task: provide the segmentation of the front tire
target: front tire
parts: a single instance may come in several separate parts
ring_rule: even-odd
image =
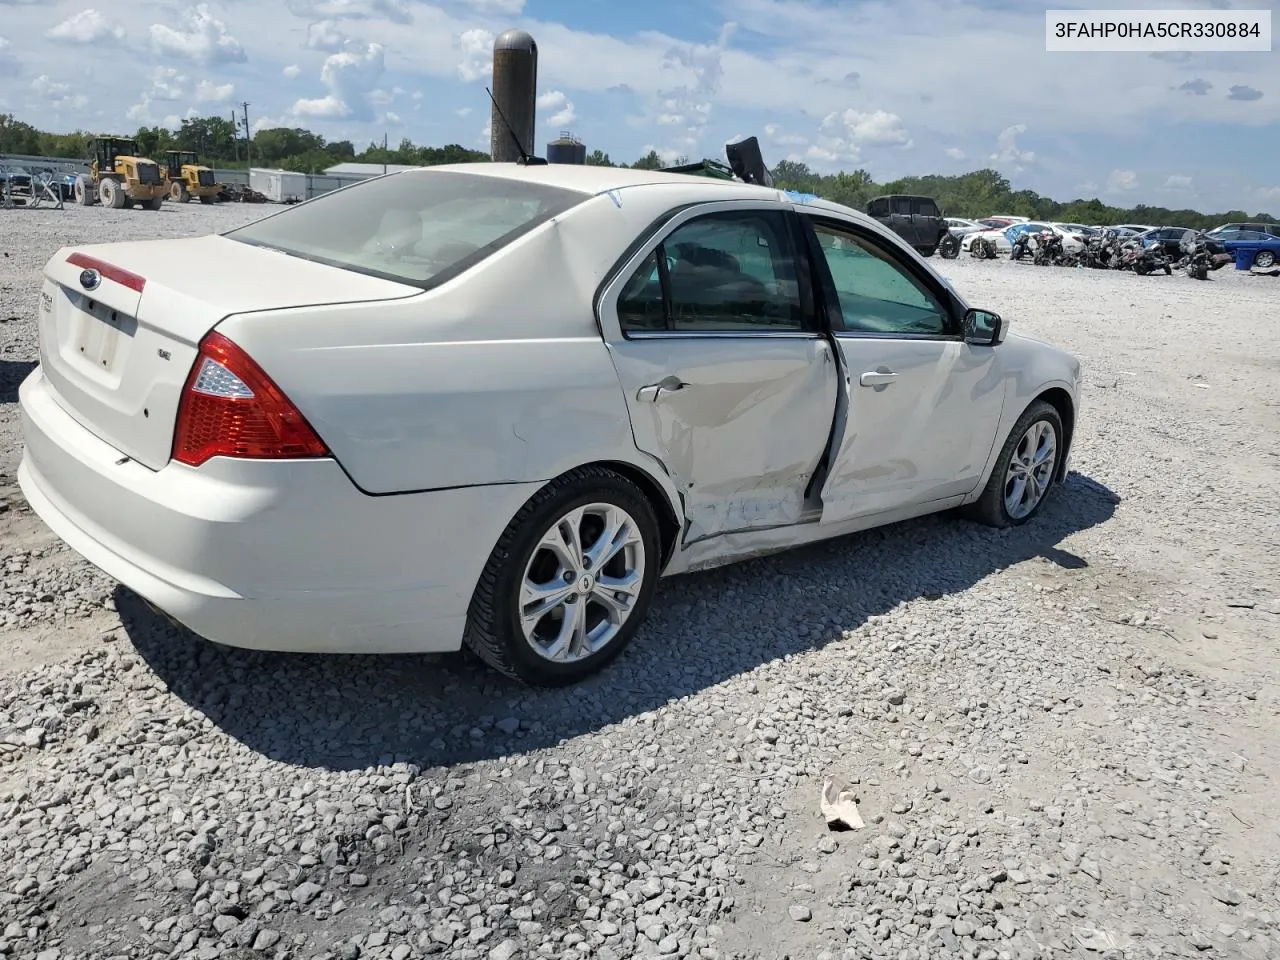
[[[103,179],[98,186],[102,205],[111,209],[122,209],[126,206],[127,198],[120,183],[113,179]]]
[[[958,257],[960,250],[960,241],[954,236],[949,234],[941,240],[938,246],[938,253],[944,259],[954,259]]]
[[[1030,405],[1011,430],[1002,448],[983,493],[966,511],[972,519],[992,527],[1002,528],[1023,525],[1036,516],[1046,500],[1062,458],[1064,433],[1060,414],[1050,403],[1038,400]]]
[[[481,575],[469,609],[463,643],[489,665],[505,675],[538,686],[565,686],[598,672],[624,650],[646,614],[663,561],[657,516],[644,493],[630,480],[602,467],[586,467],[573,470],[548,484],[520,510],[499,539]]]

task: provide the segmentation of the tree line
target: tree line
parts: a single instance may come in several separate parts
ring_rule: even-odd
[[[933,197],[947,216],[977,218],[999,213],[1038,219],[1101,225],[1130,222],[1206,229],[1230,221],[1278,222],[1269,214],[1239,210],[1208,214],[1193,210],[1141,205],[1129,208],[1109,205],[1096,198],[1057,201],[1030,190],[1014,190],[1008,179],[994,169],[982,169],[955,176],[906,177],[878,184],[865,168],[822,175],[802,163],[783,159],[771,170],[778,187],[813,194],[861,210],[876,196],[886,194],[913,194]],[[248,141],[238,134],[236,125],[224,116],[183,119],[176,130],[154,125],[141,127],[133,134],[143,154],[156,157],[168,150],[194,150],[209,165],[226,168],[262,166],[317,174],[334,164],[351,161],[379,164],[434,165],[489,160],[489,154],[453,143],[440,147],[420,146],[405,137],[395,146],[372,143],[358,151],[351,140],[327,141],[323,136],[301,128],[269,128],[256,131]],[[82,131],[66,134],[48,133],[7,115],[0,115],[0,153],[76,158],[87,156],[90,133]],[[631,164],[614,162],[607,153],[597,149],[587,155],[588,165],[658,169],[668,165],[652,150]]]

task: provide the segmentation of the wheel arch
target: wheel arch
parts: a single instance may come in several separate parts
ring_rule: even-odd
[[[1066,479],[1067,465],[1073,442],[1076,423],[1076,413],[1074,401],[1068,391],[1061,387],[1054,386],[1043,391],[1030,402],[1043,401],[1055,408],[1061,418],[1065,435],[1063,439],[1063,453],[1059,460],[1055,481],[1062,482]]]
[[[678,497],[673,501],[674,487],[670,492],[660,480],[638,465],[618,460],[603,460],[583,465],[599,467],[619,474],[637,485],[645,495],[658,519],[662,548],[662,566],[664,570],[675,554],[682,528]]]

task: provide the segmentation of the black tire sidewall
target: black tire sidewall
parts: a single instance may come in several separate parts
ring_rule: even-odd
[[[571,481],[564,489],[543,503],[523,521],[513,537],[502,568],[496,579],[493,620],[508,657],[520,676],[530,682],[551,686],[572,683],[597,672],[618,656],[629,643],[648,610],[662,564],[662,550],[657,519],[649,502],[634,485],[620,477]],[[635,608],[619,632],[606,647],[589,657],[570,663],[557,663],[543,658],[531,649],[524,637],[519,616],[518,595],[525,570],[538,543],[553,523],[572,510],[593,503],[608,503],[626,510],[639,526],[645,553],[645,575]]]
[[[1060,468],[1064,449],[1064,431],[1060,415],[1053,406],[1043,401],[1036,401],[1024,412],[1008,435],[994,469],[992,483],[996,500],[994,505],[1004,526],[1020,526],[1037,517],[1048,497],[1047,489],[1031,512],[1024,517],[1015,519],[1009,514],[1005,503],[1004,486],[1010,462],[1017,447],[1028,430],[1035,422],[1043,420],[1049,423],[1055,431],[1055,448],[1053,469],[1050,475],[1050,485]]]

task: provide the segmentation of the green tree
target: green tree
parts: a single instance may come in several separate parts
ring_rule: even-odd
[[[666,166],[655,149],[650,151],[638,160],[632,165],[634,169],[651,170],[658,170]]]

